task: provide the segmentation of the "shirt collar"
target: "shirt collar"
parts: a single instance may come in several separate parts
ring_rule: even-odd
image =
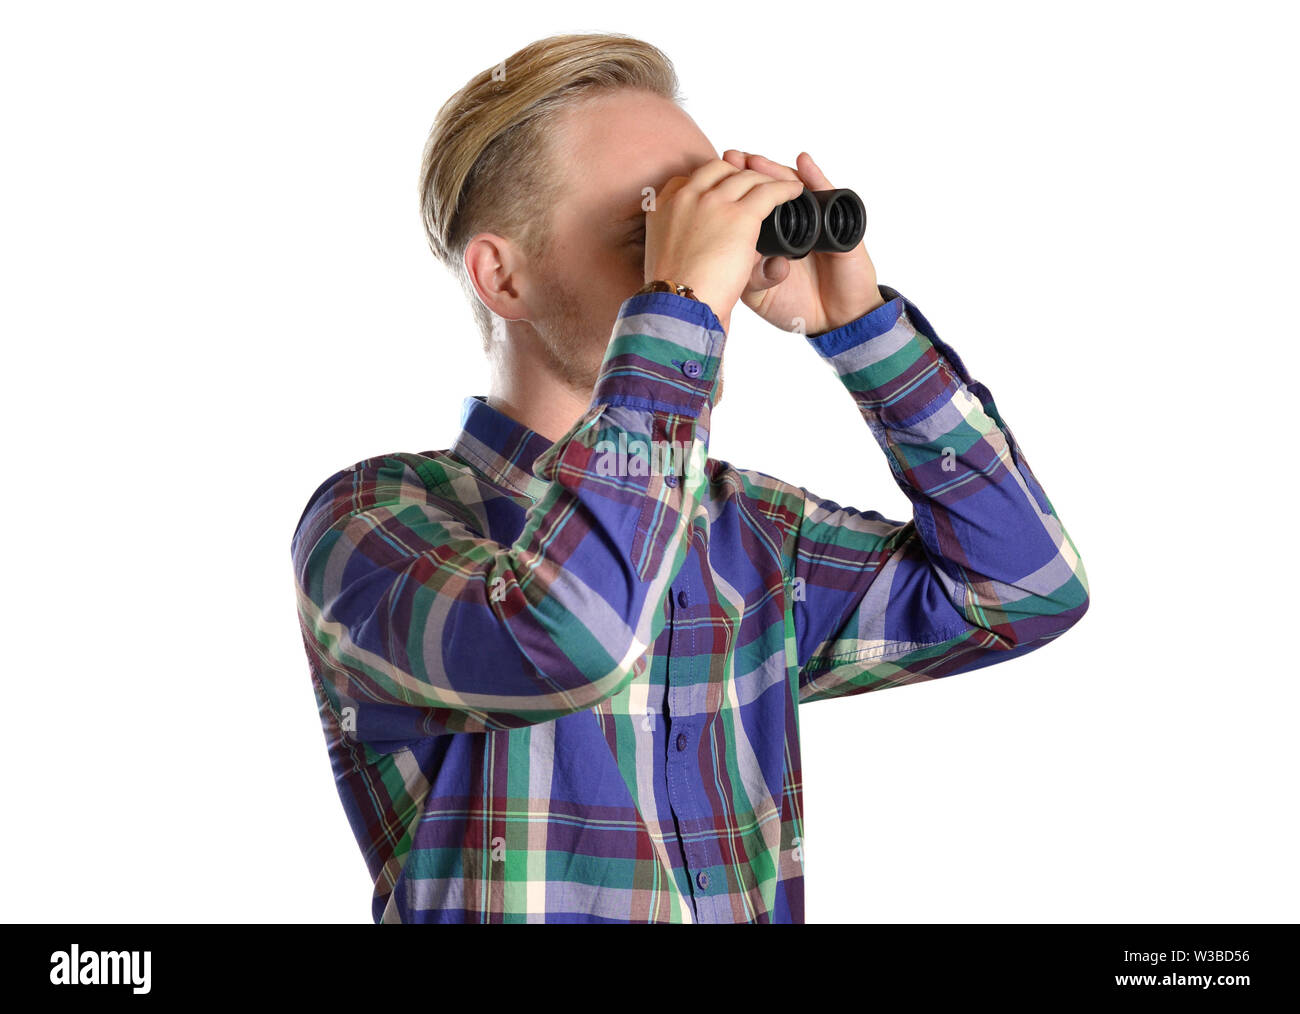
[[[451,447],[451,452],[466,461],[490,479],[537,501],[547,489],[548,483],[532,474],[532,466],[537,456],[552,446],[552,442],[541,435],[487,404],[485,396],[472,396],[464,399],[462,407],[461,430]]]

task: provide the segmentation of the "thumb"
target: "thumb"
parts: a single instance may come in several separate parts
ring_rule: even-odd
[[[809,190],[815,191],[835,189],[809,154],[805,151],[800,153],[796,161],[796,165],[799,175]]]
[[[789,259],[779,256],[763,257],[754,267],[751,273],[749,287],[750,291],[761,291],[772,287],[782,282],[789,276],[791,269],[791,263]]]

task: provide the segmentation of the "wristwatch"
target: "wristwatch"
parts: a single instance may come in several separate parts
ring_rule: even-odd
[[[699,301],[692,289],[688,286],[668,280],[655,280],[648,283],[634,294],[637,295],[654,292],[672,292],[690,299]]]

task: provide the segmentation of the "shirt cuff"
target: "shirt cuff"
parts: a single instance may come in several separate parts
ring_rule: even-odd
[[[877,285],[887,302],[857,319],[823,334],[807,337],[807,341],[828,362],[862,405],[872,409],[882,420],[902,422],[915,419],[937,403],[951,400],[962,382],[970,379],[960,359],[938,336],[913,304],[889,285]]]
[[[592,406],[611,405],[698,416],[705,402],[713,403],[726,335],[713,310],[705,303],[669,292],[653,292],[634,295],[622,303],[593,394]]]
[[[903,308],[904,299],[894,288],[878,283],[877,288],[885,299],[883,304],[860,317],[837,328],[806,337],[823,356],[831,355],[841,349],[886,332],[893,327]]]

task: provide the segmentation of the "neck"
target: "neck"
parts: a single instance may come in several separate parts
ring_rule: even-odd
[[[492,347],[492,377],[487,403],[553,443],[569,431],[591,405],[592,389],[581,390],[559,375],[552,364],[539,351],[540,342],[508,338]]]

